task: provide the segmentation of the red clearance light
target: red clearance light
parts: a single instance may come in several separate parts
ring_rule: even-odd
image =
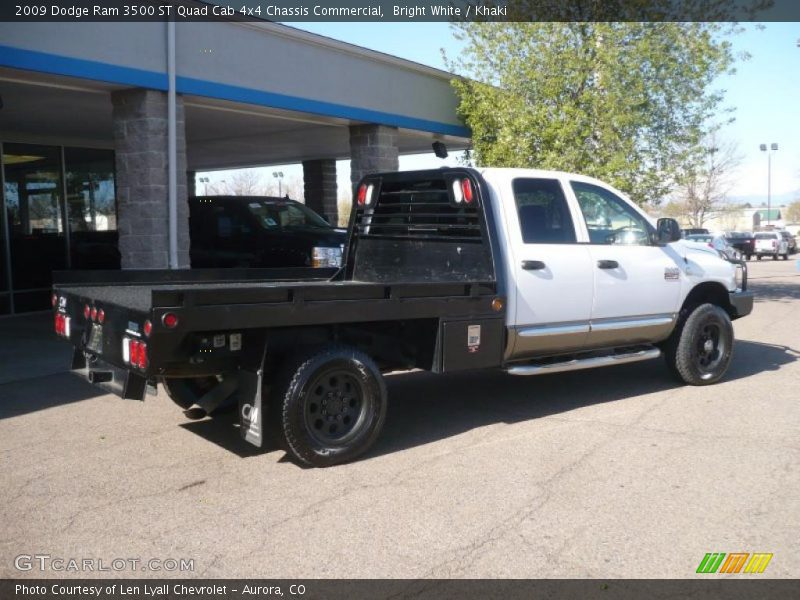
[[[359,187],[357,195],[357,202],[359,206],[363,206],[366,204],[367,190],[367,185],[362,183]]]
[[[105,313],[103,309],[99,309],[97,313],[97,319],[100,324],[104,323],[105,319]]]
[[[51,303],[52,307],[55,307],[58,301],[58,297],[57,294],[53,293],[51,296]]]
[[[90,317],[91,312],[91,308],[87,303],[84,307],[84,312],[83,310],[84,317],[88,320]]]
[[[170,329],[177,327],[178,323],[178,317],[173,313],[167,313],[163,315],[162,320],[163,325],[167,328]]]
[[[97,317],[98,312],[96,307],[92,307],[91,310],[91,320],[94,321],[98,318]]]
[[[474,198],[471,182],[469,179],[466,178],[462,180],[461,184],[464,200],[467,204],[471,204],[473,202]]]
[[[147,320],[144,322],[143,329],[144,335],[148,337],[151,335],[152,329],[152,325],[151,321]]]

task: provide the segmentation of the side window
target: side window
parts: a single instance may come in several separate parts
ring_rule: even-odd
[[[553,244],[576,243],[575,229],[569,212],[568,205],[559,181],[554,179],[520,179],[513,180],[512,185],[523,241],[527,244]]]
[[[215,237],[219,239],[229,239],[234,237],[245,236],[252,232],[250,225],[243,220],[242,216],[235,207],[221,205],[214,207],[213,216],[213,221],[216,226]]]
[[[628,206],[626,202],[604,188],[591,184],[580,182],[572,182],[571,185],[576,196],[587,226],[591,244],[649,245],[649,234],[653,228],[645,218]]]

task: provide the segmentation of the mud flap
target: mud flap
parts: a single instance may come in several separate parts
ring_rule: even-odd
[[[239,416],[241,437],[258,448],[264,447],[264,414],[267,404],[262,397],[264,370],[264,362],[266,351],[266,339],[263,333],[253,333],[245,338],[243,345],[242,367],[239,373]]]

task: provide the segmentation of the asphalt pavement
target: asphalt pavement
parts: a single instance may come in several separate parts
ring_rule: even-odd
[[[390,407],[383,435],[370,453],[358,462],[323,470],[300,468],[277,449],[255,450],[239,438],[233,414],[192,422],[162,393],[141,403],[109,396],[66,372],[70,349],[49,334],[50,318],[39,316],[0,320],[0,577],[143,576],[340,578],[359,577],[691,578],[706,552],[766,552],[774,555],[762,577],[800,578],[800,273],[795,260],[750,262],[751,286],[758,293],[753,315],[735,322],[737,341],[731,369],[722,383],[700,389],[675,383],[661,360],[611,368],[527,378],[487,372],[437,377],[423,372],[389,376]],[[193,571],[166,571],[156,563],[100,573],[54,571],[51,559],[88,559],[107,567],[115,560],[190,560]],[[49,555],[47,571],[40,571],[36,562],[17,556]]]

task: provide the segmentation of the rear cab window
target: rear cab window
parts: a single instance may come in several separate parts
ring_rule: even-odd
[[[773,240],[778,238],[777,234],[773,233],[759,233],[755,234],[755,239],[758,240]]]
[[[525,244],[576,244],[576,231],[561,184],[557,179],[531,178],[518,178],[513,180],[512,186],[522,239]]]

